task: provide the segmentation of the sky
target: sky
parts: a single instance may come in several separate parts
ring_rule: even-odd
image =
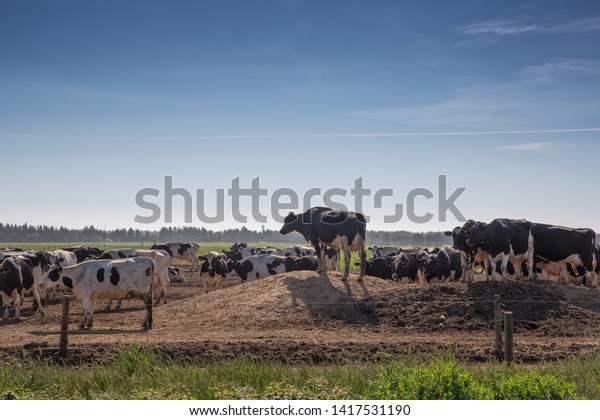
[[[335,188],[337,204],[370,215],[370,229],[427,231],[450,229],[462,223],[455,213],[440,211],[440,203],[460,188],[454,203],[461,217],[490,221],[498,216],[600,230],[600,197],[597,186],[600,149],[600,5],[599,1],[488,1],[458,0],[454,2],[265,0],[175,1],[55,1],[0,0],[0,177],[3,181],[0,223],[80,227],[158,229],[164,226],[200,226],[215,230],[235,227],[280,228],[271,201],[285,187],[300,197],[296,211],[302,211],[304,193],[316,187],[322,191],[309,205],[322,205],[324,192]],[[229,191],[237,178],[241,188],[249,188],[255,178],[267,194],[256,199],[266,220],[235,221]],[[223,192],[224,221],[204,224],[196,213],[198,206],[214,216],[220,188]],[[358,207],[350,192],[358,178],[371,193]],[[167,178],[173,187],[190,191],[190,199],[168,195]],[[251,217],[251,197],[240,198],[240,213]],[[392,190],[377,209],[373,195],[377,190]],[[394,214],[397,205],[403,205],[402,217],[391,223],[383,218]],[[415,216],[432,215],[425,224],[407,214],[412,202]],[[157,193],[136,202],[136,195],[148,188]],[[446,176],[446,195],[438,187],[439,176]],[[199,206],[197,190],[204,191],[204,206]],[[135,221],[155,216],[152,224]],[[172,219],[166,218],[168,205],[172,204]],[[191,215],[186,221],[185,199]]]

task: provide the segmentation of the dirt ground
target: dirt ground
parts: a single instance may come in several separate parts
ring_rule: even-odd
[[[142,300],[126,300],[121,310],[106,311],[98,301],[93,330],[88,331],[77,328],[82,314],[80,302],[73,300],[70,313],[69,361],[97,361],[114,352],[117,346],[135,344],[151,344],[175,359],[211,361],[245,357],[289,362],[336,363],[360,360],[383,360],[397,355],[447,350],[469,361],[494,360],[493,295],[500,295],[504,310],[514,313],[515,353],[517,361],[533,363],[600,351],[600,290],[567,286],[553,282],[519,283],[476,282],[468,284],[452,283],[448,285],[401,285],[369,276],[360,284],[352,274],[349,281],[341,282],[341,273],[333,272],[323,276],[313,272],[294,272],[243,283],[233,274],[225,280],[223,289],[205,294],[198,273],[185,272],[188,282],[171,286],[169,303],[153,308],[154,326],[149,332],[141,329],[144,313]],[[32,299],[27,298],[21,321],[0,321],[0,359],[29,354],[40,355],[40,349],[58,347],[62,306],[59,301],[46,303],[47,318],[31,311]],[[53,351],[43,351],[44,357],[58,358]]]

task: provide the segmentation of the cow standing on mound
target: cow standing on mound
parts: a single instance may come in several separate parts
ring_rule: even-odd
[[[365,248],[366,230],[366,220],[363,214],[324,207],[314,207],[299,215],[290,212],[284,220],[284,224],[280,231],[284,235],[294,231],[302,234],[309,244],[315,248],[315,253],[319,260],[318,272],[326,272],[325,251],[328,247],[343,251],[345,265],[343,281],[347,280],[349,274],[350,256],[350,251],[360,251],[360,273],[357,280],[362,281],[364,277],[366,256]]]

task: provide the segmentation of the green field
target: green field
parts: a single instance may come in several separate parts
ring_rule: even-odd
[[[7,399],[292,399],[373,399],[389,400],[468,399],[600,399],[600,356],[574,359],[531,367],[523,365],[508,367],[497,363],[479,364],[465,364],[448,355],[412,356],[380,363],[351,362],[339,365],[292,365],[271,361],[245,360],[241,355],[239,360],[206,364],[170,360],[157,351],[146,347],[125,347],[111,358],[90,365],[60,366],[47,361],[22,359],[0,363],[0,398]]]

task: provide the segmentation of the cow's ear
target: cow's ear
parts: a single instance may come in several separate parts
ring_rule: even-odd
[[[205,260],[205,257],[203,256],[198,256],[198,260],[203,261]]]
[[[452,231],[446,231],[445,230],[444,235],[448,236],[452,236]]]

